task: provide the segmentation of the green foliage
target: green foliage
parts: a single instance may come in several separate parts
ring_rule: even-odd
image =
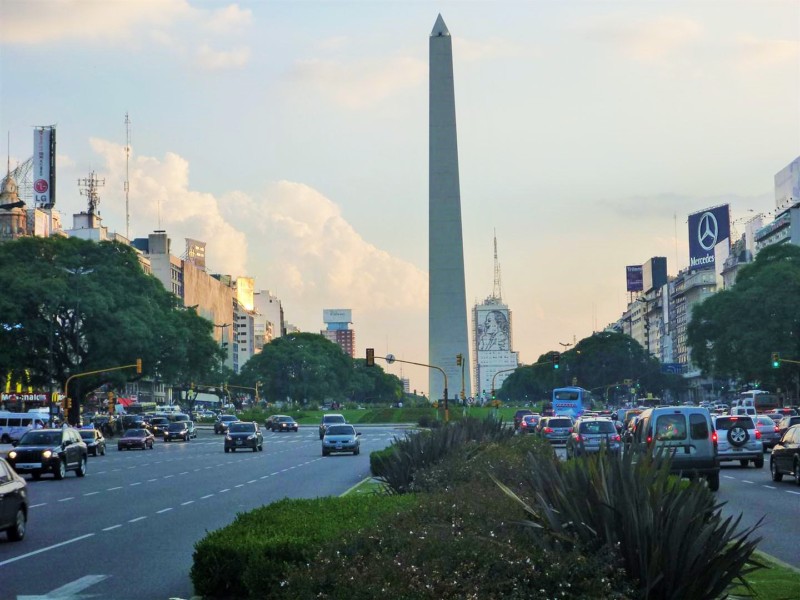
[[[605,548],[618,548],[628,577],[638,582],[641,597],[657,600],[717,599],[737,580],[754,568],[747,565],[759,540],[751,537],[756,527],[739,530],[740,518],[723,518],[711,492],[702,484],[683,485],[669,474],[669,460],[654,462],[648,459],[632,462],[633,452],[622,457],[601,454],[563,463],[557,460],[530,460],[526,474],[527,499],[498,482],[530,514],[528,524],[536,529],[543,527],[566,544],[592,552],[601,551]]]
[[[195,545],[191,577],[196,593],[207,598],[262,598],[265,590],[280,586],[289,573],[312,558],[321,544],[326,541],[339,539],[345,530],[356,531],[373,523],[381,516],[403,510],[415,503],[413,496],[391,498],[376,496],[332,497],[307,500],[294,500],[286,499],[247,513],[239,513],[231,525],[210,533]]]

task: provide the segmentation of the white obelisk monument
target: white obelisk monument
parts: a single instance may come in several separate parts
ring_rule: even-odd
[[[469,349],[458,160],[454,90],[452,44],[451,36],[440,14],[431,33],[429,54],[429,364],[439,367],[447,374],[447,389],[451,404],[460,395],[462,388],[462,367],[456,363],[458,353],[463,357],[463,377],[466,398],[471,396],[471,363],[469,359]],[[443,400],[445,383],[441,372],[431,368],[429,376],[430,400]]]

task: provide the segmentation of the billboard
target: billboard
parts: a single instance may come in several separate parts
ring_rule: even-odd
[[[715,247],[720,244],[730,245],[730,226],[729,205],[725,204],[691,214],[688,219],[689,241],[689,266],[693,269],[715,269]]]
[[[483,352],[500,351],[507,352],[511,350],[511,331],[508,307],[476,307],[476,330],[477,350],[479,355]]]
[[[323,309],[323,323],[352,323],[352,309]]]
[[[34,146],[32,180],[35,205],[39,208],[52,208],[55,203],[55,127],[36,127],[34,131]]]
[[[630,292],[643,290],[643,267],[640,265],[634,265],[630,266],[626,266],[626,275],[627,291]]]

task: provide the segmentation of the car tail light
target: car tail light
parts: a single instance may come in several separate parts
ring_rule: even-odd
[[[774,428],[774,432],[777,433],[781,432],[780,431],[779,427],[776,425]]]
[[[621,436],[617,434],[618,435],[614,435],[611,439],[615,442],[620,442],[621,440]]]
[[[571,433],[573,432],[573,428],[571,426],[569,429],[570,434]]]
[[[549,427],[545,427],[543,430],[544,433],[553,433],[553,429]]]
[[[755,437],[758,441],[759,438],[760,440],[762,436],[760,431],[758,430],[757,429],[755,433]]]
[[[650,435],[648,435],[646,439],[646,440],[649,445],[652,441],[652,436]]]
[[[712,439],[712,441],[715,445],[718,441],[718,435],[716,431],[712,431],[711,437]]]
[[[581,435],[579,434],[574,434],[574,437],[577,442],[582,442],[584,441]]]

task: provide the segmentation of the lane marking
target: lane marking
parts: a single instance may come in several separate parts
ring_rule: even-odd
[[[253,479],[255,480],[250,480],[246,483],[248,484],[251,484],[256,482],[258,480]]]
[[[750,484],[752,484],[755,482],[747,480],[742,480],[742,482]]]
[[[141,485],[142,482],[137,482],[129,484],[131,486],[136,486]]]
[[[44,506],[48,503],[44,502],[46,503],[34,504],[36,505],[30,505],[29,508],[34,508]]]
[[[118,528],[122,527],[121,523],[116,525],[108,527],[102,529],[102,531],[109,531]]]
[[[181,506],[185,506],[191,504],[195,502],[194,500],[192,500],[185,502],[181,503]]]
[[[787,490],[786,489],[787,493],[798,495],[800,495],[800,492]]]
[[[66,497],[68,498],[59,499],[58,502],[62,502],[69,501],[74,499],[74,497]]]
[[[173,510],[173,509],[174,508],[170,507],[155,512],[158,514],[160,514]]]
[[[147,480],[147,482],[153,482],[157,481],[157,478],[155,478]]]
[[[0,567],[10,564],[19,560],[33,556],[56,548],[82,540],[94,536],[94,533],[90,533],[69,540],[22,555],[0,562]]]
[[[762,486],[769,489],[778,489],[775,486],[765,485]]]
[[[162,479],[170,478],[174,477],[174,475],[167,475],[162,477],[164,478]]]
[[[229,489],[231,488],[226,488],[226,489],[221,490],[217,493],[225,493],[231,490]]]
[[[132,523],[137,522],[143,520],[147,518],[146,516],[142,516],[130,520],[127,522]]]
[[[112,491],[120,489],[122,489],[121,485],[116,487],[109,488],[108,487],[106,491]]]
[[[244,486],[244,484],[238,484],[235,487],[235,488],[239,488]]]
[[[206,499],[211,497],[215,494],[211,493],[213,494],[209,494],[201,497],[200,499]]]
[[[185,475],[190,473],[188,472],[183,472],[179,473],[179,475]]]
[[[95,492],[91,492],[83,494],[85,496],[89,496],[94,495],[100,493],[99,491],[93,491]]]

